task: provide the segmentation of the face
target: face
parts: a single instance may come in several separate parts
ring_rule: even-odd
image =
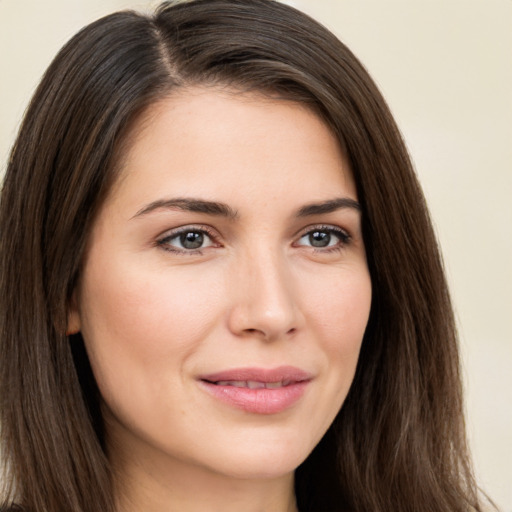
[[[153,105],[133,129],[119,180],[101,209],[91,233],[83,271],[69,318],[69,330],[81,330],[102,398],[110,455],[119,453],[127,466],[136,459],[139,466],[173,467],[184,471],[192,469],[240,478],[271,478],[292,473],[318,443],[338,412],[351,385],[370,308],[371,286],[362,237],[356,191],[349,167],[334,137],[318,117],[298,104],[245,94],[209,89],[189,89]]]

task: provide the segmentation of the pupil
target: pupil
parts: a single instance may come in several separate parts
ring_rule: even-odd
[[[183,247],[187,249],[196,249],[201,247],[203,243],[204,237],[202,233],[196,232],[188,232],[180,235],[180,241]]]
[[[312,246],[317,247],[324,247],[328,246],[330,242],[331,236],[329,233],[318,231],[314,232],[309,235],[309,240]]]

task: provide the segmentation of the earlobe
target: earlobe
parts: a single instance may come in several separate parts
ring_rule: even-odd
[[[70,301],[68,313],[67,320],[66,336],[70,336],[79,332],[81,328],[80,317],[77,305],[75,294],[73,294]]]

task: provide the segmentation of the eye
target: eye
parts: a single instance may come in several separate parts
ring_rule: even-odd
[[[309,246],[318,249],[341,248],[350,242],[350,235],[342,229],[333,227],[320,226],[311,228],[300,237],[296,245],[303,246]]]
[[[168,234],[163,238],[158,241],[158,245],[167,250],[173,252],[188,252],[199,251],[205,248],[210,247],[215,245],[212,236],[203,228],[197,228],[185,227]]]

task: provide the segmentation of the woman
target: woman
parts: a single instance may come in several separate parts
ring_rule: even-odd
[[[302,511],[481,510],[466,451],[456,338],[451,308],[436,243],[422,194],[396,127],[378,90],[351,52],[324,28],[292,8],[267,0],[196,0],[162,5],[152,18],[131,12],[113,14],[86,27],[65,46],[49,68],[29,107],[9,163],[0,208],[2,288],[1,425],[7,475],[5,500],[34,511],[229,510]]]

